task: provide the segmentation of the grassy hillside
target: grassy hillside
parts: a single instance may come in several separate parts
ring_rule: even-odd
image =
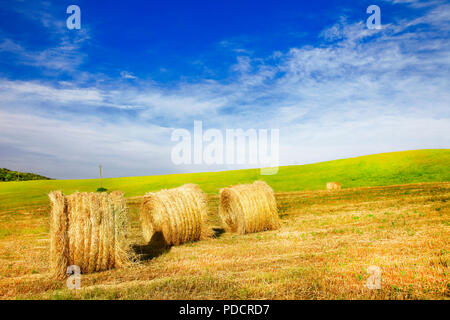
[[[217,172],[118,178],[103,179],[103,186],[110,190],[123,190],[127,197],[143,195],[145,192],[178,186],[184,183],[198,183],[205,192],[216,193],[223,187],[232,184],[252,182],[257,179],[266,180],[276,191],[323,190],[327,181],[339,181],[344,188],[367,186],[377,186],[423,182],[437,182],[450,181],[450,149],[435,149],[433,150],[421,150],[387,153],[330,161],[307,165],[280,167],[278,174],[270,176],[260,176],[258,169]],[[0,211],[13,210],[34,205],[41,205],[47,202],[47,193],[52,190],[61,190],[66,193],[77,191],[94,191],[100,186],[97,178],[88,180],[53,180],[0,183]]]

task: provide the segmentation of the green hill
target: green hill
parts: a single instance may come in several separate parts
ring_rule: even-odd
[[[14,171],[4,168],[0,168],[0,181],[6,182],[11,181],[18,181],[39,180],[49,180],[51,179],[37,174],[31,173],[26,173],[22,172]]]
[[[431,150],[420,150],[386,153],[317,163],[308,165],[288,166],[280,167],[278,174],[270,176],[261,176],[258,169],[241,170],[216,172],[166,175],[103,179],[103,186],[109,190],[123,190],[126,197],[143,195],[145,192],[174,187],[186,183],[196,183],[207,193],[217,193],[221,188],[232,184],[252,182],[257,179],[264,180],[272,186],[275,191],[288,191],[324,189],[326,182],[337,181],[341,183],[343,188],[389,185],[425,182],[435,182],[450,181],[450,149],[433,149]],[[48,180],[0,183],[0,211],[10,210],[31,205],[39,205],[47,203],[47,192],[54,190],[61,190],[67,194],[76,191],[96,191],[100,182],[96,179],[85,180]]]

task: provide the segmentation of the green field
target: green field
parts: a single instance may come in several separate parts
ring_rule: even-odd
[[[278,174],[269,176],[261,176],[258,169],[228,171],[185,174],[180,174],[103,179],[103,186],[110,190],[123,190],[126,197],[139,196],[149,191],[155,191],[165,188],[175,187],[185,183],[197,183],[206,193],[216,193],[223,187],[233,184],[251,182],[258,179],[263,180],[270,184],[275,191],[295,191],[324,189],[326,182],[337,181],[341,183],[343,188],[348,188],[370,186],[380,186],[424,182],[439,182],[450,181],[450,149],[431,149],[386,153],[324,162],[306,165],[288,166],[280,167]],[[11,182],[0,182],[0,212],[33,206],[39,206],[47,202],[47,193],[53,190],[61,190],[67,194],[77,191],[95,191],[99,186],[99,179],[87,179],[83,180],[54,180]]]

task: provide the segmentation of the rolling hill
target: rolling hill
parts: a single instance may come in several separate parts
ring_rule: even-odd
[[[14,171],[4,168],[0,168],[0,181],[5,182],[14,181],[18,181],[39,180],[49,180],[51,179],[37,174],[31,173],[22,172]]]
[[[329,161],[312,164],[280,167],[278,174],[270,176],[259,176],[259,169],[253,169],[217,172],[163,175],[103,179],[103,186],[109,190],[123,190],[127,197],[142,195],[147,192],[178,186],[185,183],[197,183],[206,193],[217,193],[223,187],[233,184],[251,182],[258,179],[263,180],[270,184],[275,191],[294,191],[323,189],[328,181],[339,181],[344,188],[371,186],[379,186],[425,182],[437,182],[450,181],[450,149],[428,149],[377,154],[346,159]],[[47,203],[47,193],[54,190],[61,190],[65,193],[71,193],[75,191],[96,191],[100,182],[96,179],[86,179],[84,180],[46,180],[0,183],[0,211],[7,211]]]

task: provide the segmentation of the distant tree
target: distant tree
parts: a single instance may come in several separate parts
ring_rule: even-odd
[[[5,181],[3,182],[11,181],[15,181],[20,180],[18,181],[35,180],[50,180],[50,178],[36,174],[32,173],[24,173],[16,171],[14,171],[4,168],[0,168],[0,181]]]

